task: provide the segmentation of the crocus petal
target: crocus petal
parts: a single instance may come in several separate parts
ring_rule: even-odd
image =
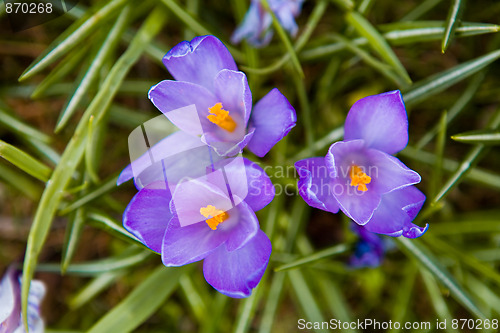
[[[221,245],[227,240],[227,233],[216,232],[219,230],[213,230],[205,223],[197,223],[181,227],[178,217],[174,216],[171,220],[164,234],[161,253],[162,257],[162,261],[165,266],[180,266],[204,259],[208,254]]]
[[[223,294],[231,297],[238,298],[248,297],[251,293],[252,289],[256,287],[260,281],[268,264],[272,248],[271,243],[265,233],[259,230],[255,237],[250,240],[246,245],[238,250],[230,252],[222,245],[204,259],[203,269],[205,278],[210,285]]]
[[[214,151],[212,156],[208,156],[209,152],[208,148],[198,137],[190,135],[182,131],[178,131],[166,137],[150,148],[141,156],[135,160],[122,171],[118,178],[117,186],[135,177],[135,184],[138,189],[142,188],[157,181],[166,181],[166,177],[170,183],[178,180],[180,171],[184,175],[191,175],[199,173],[200,166],[205,166],[208,161],[217,161],[217,155]],[[187,165],[190,168],[186,169]]]
[[[251,2],[250,6],[243,20],[238,27],[233,33],[231,37],[231,43],[238,44],[241,40],[246,39],[259,34],[259,25],[261,21],[261,16],[263,12],[261,5],[257,2]]]
[[[334,213],[337,213],[339,209],[338,203],[333,195],[331,188],[331,179],[328,175],[328,171],[325,164],[325,159],[322,157],[315,157],[298,161],[294,164],[300,177],[298,184],[299,193],[306,203],[312,207],[313,207]]]
[[[6,320],[10,317],[15,310],[16,300],[16,290],[19,291],[19,287],[15,285],[17,281],[12,278],[13,270],[9,269],[2,279],[0,283],[0,330],[3,325],[7,326]],[[14,325],[10,322],[13,320],[9,320],[10,325]],[[19,318],[16,319],[19,320]]]
[[[209,108],[214,106],[218,101],[212,93],[204,87],[193,83],[178,81],[164,80],[151,88],[148,94],[149,98],[152,102],[161,112],[165,114],[170,121],[180,129],[192,135],[199,135],[214,129],[216,125],[208,121],[207,117],[209,114]]]
[[[243,149],[250,141],[254,135],[255,129],[250,129],[240,140],[232,141],[221,141],[220,136],[216,133],[205,133],[203,137],[202,136],[202,141],[209,145],[221,156],[234,156],[240,153]]]
[[[236,207],[227,213],[231,216],[233,212],[237,213],[237,220],[228,220],[219,225],[216,232],[223,232],[227,234],[226,247],[227,251],[235,251],[246,245],[259,231],[259,222],[253,210],[247,205],[245,201],[241,201]]]
[[[270,179],[264,170],[257,164],[245,158],[239,157],[235,157],[235,161],[227,164],[224,168],[229,186],[232,193],[242,199],[250,206],[253,211],[257,211],[263,208],[273,200],[275,193],[274,187]],[[235,163],[240,161],[236,159],[241,159],[240,163]]]
[[[410,169],[398,159],[381,151],[373,149],[368,149],[365,153],[367,157],[369,165],[367,174],[372,178],[372,182],[368,186],[370,190],[374,190],[381,194],[383,194],[406,186],[415,184],[420,182],[421,178],[418,173]]]
[[[168,70],[176,80],[189,82],[204,86],[211,91],[213,91],[213,80],[217,73],[223,69],[237,70],[237,67],[230,53],[226,47],[220,40],[213,36],[196,37],[190,42],[185,41],[177,45],[173,48],[164,56],[163,61]]]
[[[294,18],[295,14],[291,9],[294,9],[288,5],[284,5],[276,11],[276,15],[281,25],[291,36],[295,37],[298,31],[298,27],[296,23]],[[291,5],[292,6],[294,6],[294,4]]]
[[[161,251],[163,236],[172,216],[169,206],[171,199],[171,195],[168,189],[153,189],[146,187],[139,191],[133,198],[128,205],[123,215],[123,224],[126,229],[136,237],[145,245],[155,252],[160,253]]]
[[[359,236],[359,239],[355,246],[355,253],[350,257],[349,266],[353,268],[372,267],[376,267],[380,265],[385,255],[385,245],[382,238],[367,230],[366,226],[360,226],[356,224],[352,224],[352,231]]]
[[[377,95],[369,96],[357,101],[351,108],[346,118],[344,140],[347,141],[357,139],[363,139],[368,147],[378,149],[390,154],[394,154],[405,148],[408,142],[408,121],[404,103],[400,91],[397,90]]]
[[[295,125],[297,119],[295,111],[286,98],[278,89],[274,88],[255,105],[253,109],[250,121],[250,127],[255,128],[255,134],[247,147],[255,154],[260,157],[265,156],[273,146],[289,133],[289,132]]]
[[[229,115],[234,118],[234,114],[239,115],[244,121],[241,125],[245,128],[252,109],[252,95],[248,84],[246,75],[240,71],[226,70],[222,70],[215,76],[214,83],[215,94],[217,98],[222,104],[225,110],[229,111]]]
[[[414,186],[409,186],[398,190],[390,192],[382,196],[381,202],[379,206],[375,211],[372,218],[365,226],[366,230],[377,233],[385,234],[391,236],[397,237],[402,235],[408,238],[417,238],[424,234],[428,228],[428,224],[424,227],[419,227],[411,222],[421,208],[425,200],[425,195]]]

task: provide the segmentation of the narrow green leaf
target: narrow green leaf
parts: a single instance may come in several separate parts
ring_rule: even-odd
[[[115,48],[122,35],[124,30],[126,27],[127,19],[130,12],[130,6],[126,6],[121,12],[114,25],[105,39],[90,66],[83,77],[74,93],[63,108],[56,125],[55,132],[59,132],[67,123],[76,110],[83,98],[86,94],[99,73],[105,60],[108,59],[111,53]]]
[[[442,170],[443,158],[446,134],[447,115],[446,111],[443,112],[439,123],[439,127],[440,127],[435,148],[435,152],[436,160],[431,177],[429,195],[431,197],[435,197],[438,186],[441,184],[442,178]]]
[[[180,285],[194,315],[199,323],[204,322],[210,314],[208,308],[204,299],[199,293],[190,276],[184,273],[180,280]]]
[[[471,131],[465,132],[451,136],[453,140],[465,143],[478,144],[492,145],[496,145],[500,144],[500,131],[496,130],[479,130],[475,131]]]
[[[395,239],[398,245],[403,248],[403,250],[413,257],[435,277],[439,281],[447,288],[450,290],[451,295],[477,318],[486,318],[486,317],[477,306],[476,303],[460,285],[456,281],[453,277],[439,262],[434,256],[429,253],[419,240],[411,240],[400,237]]]
[[[328,257],[344,253],[350,249],[349,245],[344,244],[340,244],[329,248],[322,250],[290,263],[275,268],[275,272],[297,268]]]
[[[36,87],[31,95],[31,99],[37,99],[43,96],[44,92],[54,84],[59,82],[76,67],[81,63],[83,58],[87,52],[87,48],[81,48],[70,54],[57,65],[56,68],[51,71]]]
[[[386,64],[379,61],[373,57],[367,52],[360,48],[350,41],[340,35],[333,35],[333,38],[341,43],[345,44],[346,48],[361,58],[365,63],[373,68],[381,74],[386,77],[398,86],[402,88],[406,86],[407,82],[402,78],[394,73],[392,67]]]
[[[145,261],[148,257],[152,255],[152,251],[146,251],[135,246],[131,246],[120,255],[104,259],[80,263],[74,264],[70,264],[67,269],[66,273],[71,275],[86,276],[93,276],[116,270],[121,270],[138,264]],[[56,263],[48,263],[44,264],[40,264],[37,268],[37,271],[44,272],[60,273],[60,264]]]
[[[453,38],[458,24],[461,18],[463,10],[463,0],[453,0],[452,5],[449,10],[446,22],[446,28],[445,33],[442,40],[441,49],[442,53],[444,53],[450,44]]]
[[[305,84],[303,79],[297,76],[293,76],[293,80],[295,84],[296,90],[300,105],[301,109],[302,122],[303,122],[305,129],[306,144],[309,149],[311,149],[314,141],[314,126],[312,120],[311,104],[309,103],[308,96],[306,89]]]
[[[312,149],[306,148],[297,153],[294,157],[292,163],[297,160],[313,156],[317,152],[323,150],[334,142],[341,139],[344,134],[344,130],[343,126],[332,130],[326,135],[313,143]]]
[[[481,217],[478,218],[472,219],[464,221],[458,221],[454,219],[453,222],[442,222],[433,224],[432,228],[432,232],[434,236],[443,235],[450,236],[463,234],[463,235],[479,233],[492,234],[500,233],[500,219]]]
[[[385,39],[368,20],[358,13],[353,11],[346,13],[346,19],[349,24],[351,24],[360,35],[366,38],[371,47],[389,64],[394,67],[395,71],[408,83],[412,82],[406,70]]]
[[[11,186],[30,198],[34,201],[38,201],[42,192],[42,188],[36,184],[34,182],[33,178],[27,176],[23,173],[14,170],[0,161],[0,177],[6,184],[10,184]]]
[[[428,98],[441,92],[453,85],[461,81],[484,68],[499,58],[500,58],[500,50],[496,50],[485,55],[466,62],[444,71],[431,76],[416,83],[402,95],[406,105],[411,105]]]
[[[465,175],[465,180],[471,181],[493,189],[500,190],[500,175],[485,170],[477,167],[476,167],[469,170]],[[433,165],[436,163],[436,156],[432,153],[416,149],[408,145],[404,150],[399,153],[401,155],[419,162],[422,162],[426,164]],[[449,172],[454,172],[458,169],[460,164],[454,160],[443,158],[443,169]]]
[[[292,270],[288,271],[288,275],[296,296],[299,302],[300,306],[308,321],[315,322],[323,322],[325,321],[318,304],[312,292],[307,284],[306,280],[304,276],[300,270]],[[314,331],[321,332],[328,332],[330,331],[321,329]]]
[[[43,182],[47,182],[52,171],[51,168],[36,159],[32,157],[28,154],[12,145],[0,140],[0,157],[2,157],[20,169]]]
[[[237,333],[242,333],[247,332],[250,326],[251,320],[253,318],[256,304],[257,303],[258,295],[260,288],[261,290],[262,280],[257,287],[253,291],[251,296],[247,298],[241,303],[242,309],[238,315],[236,321],[236,326],[234,332]]]
[[[417,274],[417,266],[412,262],[403,268],[402,280],[400,283],[400,287],[394,290],[394,302],[392,303],[391,320],[394,322],[404,322],[405,317],[408,316],[408,311],[411,307],[412,298],[414,291],[414,287]],[[387,332],[392,333],[400,332],[401,328],[398,329],[394,328]]]
[[[466,107],[475,95],[484,79],[485,75],[484,71],[481,71],[472,78],[464,91],[450,108],[447,114],[447,125],[451,123]],[[432,129],[427,132],[417,143],[415,146],[418,149],[420,149],[430,142],[434,136],[438,133],[440,125],[438,122]]]
[[[443,27],[444,21],[417,21],[415,22],[401,22],[385,24],[377,26],[378,30],[385,31],[382,36],[393,45],[398,45],[413,44],[419,42],[426,42],[438,40],[442,38],[445,28]],[[324,57],[330,56],[345,49],[345,45],[338,43],[333,43],[316,47],[302,51],[299,55],[300,60],[309,61]],[[456,29],[456,37],[464,37],[482,34],[498,32],[500,29],[500,25],[481,23],[477,23],[463,22],[461,26]],[[368,44],[367,38],[356,38],[351,41],[358,46],[363,46]]]
[[[141,243],[118,222],[108,216],[94,210],[89,212],[88,217],[91,221],[90,222],[95,225],[102,229],[111,231],[115,235],[123,239],[128,241],[132,240],[132,243],[142,245]],[[96,224],[91,222],[93,221],[98,223]]]
[[[287,34],[281,25],[280,22],[273,11],[271,10],[267,0],[262,0],[262,4],[267,12],[272,16],[272,20],[273,26],[282,42],[284,44],[285,48],[291,59],[293,66],[299,75],[300,78],[304,78],[304,74],[299,60],[295,50]]]
[[[259,328],[259,333],[268,333],[272,332],[273,322],[277,317],[276,313],[279,303],[281,294],[284,286],[285,276],[286,276],[284,272],[278,272],[273,275],[271,284],[266,301]]]
[[[436,313],[441,320],[445,320],[451,322],[453,318],[440,290],[433,276],[426,270],[422,270],[421,273],[424,283],[428,292],[429,297]],[[447,325],[446,330],[448,332],[459,332],[455,329],[453,329],[452,325]]]
[[[50,136],[49,136],[35,128],[31,126],[26,124],[4,109],[0,107],[0,124],[7,129],[20,137],[28,139],[32,139],[36,141],[40,141],[48,144],[51,140]]]
[[[188,267],[167,268],[163,266],[157,268],[137,287],[121,302],[110,311],[105,314],[87,333],[101,333],[118,332],[122,333],[131,332],[151,316],[165,301],[175,290],[182,275],[188,271]]]
[[[115,271],[105,272],[99,275],[94,278],[86,285],[75,295],[71,297],[68,301],[68,305],[71,310],[75,310],[79,308],[84,305],[106,289],[116,282],[116,280],[125,274],[125,271],[121,270],[117,270]]]
[[[19,82],[25,80],[35,75],[46,68],[70,50],[77,45],[81,44],[84,39],[104,21],[117,12],[117,10],[127,2],[126,0],[113,0],[105,5],[89,18],[87,18],[80,26],[80,22],[76,22],[64,33],[51,44],[22,74],[19,78]]]
[[[413,9],[403,17],[400,21],[412,21],[417,19],[423,16],[424,15],[442,1],[443,0],[424,0],[426,1],[421,1],[420,4]]]
[[[114,65],[98,93],[83,115],[72,138],[68,144],[43,194],[36,212],[29,236],[24,263],[23,270],[22,301],[22,311],[26,328],[27,309],[29,288],[38,258],[50,228],[54,216],[62,196],[63,191],[81,160],[85,147],[86,133],[88,121],[91,115],[95,116],[96,120],[100,120],[107,110],[121,83],[131,67],[139,58],[146,46],[162,27],[167,17],[160,8],[156,8],[147,18],[127,49]]]
[[[75,252],[82,232],[85,220],[85,213],[83,209],[78,209],[75,213],[73,217],[68,224],[66,228],[65,240],[63,246],[63,250],[61,262],[61,273],[64,275],[70,263],[73,258]]]
[[[460,181],[470,170],[479,160],[482,155],[485,148],[484,144],[477,144],[472,148],[461,163],[457,169],[443,186],[436,196],[433,198],[432,203],[436,203],[444,197],[450,190],[452,188],[460,182]],[[500,125],[500,107],[493,116],[489,123],[488,128],[493,130],[497,129]]]

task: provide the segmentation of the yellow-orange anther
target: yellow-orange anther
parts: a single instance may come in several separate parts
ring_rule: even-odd
[[[350,186],[357,186],[357,190],[364,192],[368,190],[366,184],[369,184],[371,181],[371,177],[367,176],[360,167],[356,165],[352,165],[350,169],[349,173],[351,180]]]
[[[216,230],[218,225],[226,220],[229,216],[226,212],[222,211],[211,205],[208,205],[208,206],[200,208],[200,212],[205,218],[209,218],[205,221],[212,230]]]
[[[222,109],[222,103],[218,103],[213,106],[209,108],[210,115],[207,116],[207,119],[211,122],[217,125],[223,129],[230,132],[234,131],[237,125],[233,118],[229,115],[229,111]]]

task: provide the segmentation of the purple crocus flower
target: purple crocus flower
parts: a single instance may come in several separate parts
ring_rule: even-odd
[[[21,313],[21,278],[16,269],[10,267],[0,283],[0,333],[24,333],[25,329]],[[45,287],[43,283],[34,279],[31,283],[28,299],[28,324],[29,332],[40,333],[44,332],[44,323],[40,316],[40,304],[45,293]]]
[[[204,259],[203,270],[207,282],[220,292],[231,297],[240,298],[249,296],[253,288],[257,286],[267,266],[271,251],[271,244],[265,233],[260,230],[258,221],[254,212],[263,208],[274,198],[274,188],[269,178],[261,167],[244,158],[244,174],[242,178],[238,165],[222,160],[224,168],[219,168],[221,163],[214,163],[214,170],[202,177],[180,180],[175,186],[150,178],[130,202],[123,216],[123,221],[125,228],[151,249],[161,255],[164,266],[180,266]],[[184,133],[178,137],[169,137],[167,141],[181,140]]]
[[[355,234],[359,236],[359,240],[356,242],[354,253],[350,258],[349,262],[349,266],[353,268],[374,267],[379,267],[384,258],[386,249],[384,241],[380,236],[368,231],[365,227],[353,224],[352,229]]]
[[[261,0],[252,0],[248,11],[245,16],[243,21],[234,32],[231,38],[231,42],[237,44],[244,38],[252,45],[256,47],[262,47],[268,45],[272,38],[274,32],[271,28],[272,18],[271,14],[264,9]],[[303,0],[268,0],[269,8],[276,16],[281,26],[291,35],[295,37],[299,28],[294,19],[300,14]]]
[[[425,201],[425,195],[412,185],[421,181],[420,175],[407,167],[398,159],[391,156],[406,147],[408,140],[408,119],[400,91],[392,91],[386,93],[366,97],[356,102],[350,110],[346,118],[344,140],[332,144],[325,158],[317,157],[305,159],[294,163],[300,177],[299,184],[299,193],[310,206],[335,213],[340,209],[359,225],[363,225],[369,231],[394,236],[403,236],[409,238],[420,237],[428,227],[423,228],[411,223]]]
[[[191,42],[183,41],[173,48],[163,57],[163,63],[176,80],[165,80],[152,87],[149,92],[149,97],[153,104],[177,127],[188,134],[201,136],[202,141],[211,146],[220,156],[235,156],[246,146],[256,155],[262,157],[295,126],[296,118],[295,110],[284,96],[275,87],[252,108],[252,95],[248,85],[246,75],[238,69],[230,53],[220,40],[213,36],[195,37]]]

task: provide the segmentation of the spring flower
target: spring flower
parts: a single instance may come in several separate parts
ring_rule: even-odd
[[[197,178],[185,177],[177,182],[174,186],[161,180],[150,178],[130,202],[124,214],[123,222],[126,229],[152,250],[161,254],[164,266],[181,266],[204,259],[203,270],[207,282],[220,292],[228,296],[238,298],[250,296],[252,288],[257,286],[267,266],[271,251],[271,242],[261,230],[254,212],[263,208],[274,198],[274,188],[269,178],[259,166],[247,159],[243,159],[243,177],[241,173],[241,165],[233,163],[231,159],[225,159],[213,164],[209,173]]]
[[[21,277],[13,267],[10,267],[0,283],[0,333],[24,333],[25,331],[23,320],[21,314]],[[31,283],[28,299],[28,324],[29,332],[40,333],[44,331],[44,323],[40,316],[40,304],[45,293],[45,287],[43,283],[34,279]]]
[[[408,122],[405,107],[399,90],[385,93],[366,97],[356,102],[349,111],[346,119],[344,140],[332,144],[325,158],[316,157],[298,161],[295,165],[299,174],[299,193],[310,206],[335,213],[340,209],[350,218],[370,231],[383,234],[413,238],[420,236],[428,229],[417,226],[411,222],[421,208],[426,197],[412,185],[418,183],[421,179],[418,173],[408,168],[398,159],[390,155],[405,148],[408,142]]]
[[[235,156],[246,146],[256,155],[262,157],[295,126],[296,118],[295,110],[288,101],[276,88],[271,91],[252,107],[252,95],[248,85],[246,75],[239,71],[230,53],[220,40],[213,36],[195,37],[191,42],[184,41],[178,44],[167,53],[163,59],[163,63],[175,79],[162,81],[150,89],[149,97],[153,104],[175,125],[181,130],[192,135],[200,135],[203,142],[211,146],[220,156]]]
[[[379,267],[385,256],[386,247],[383,239],[379,236],[369,231],[364,227],[354,224],[353,225],[352,229],[355,234],[359,236],[359,239],[355,245],[355,251],[349,261],[349,266],[353,268],[374,267]]]
[[[245,16],[243,21],[234,32],[231,38],[231,42],[237,44],[244,38],[252,45],[256,47],[262,47],[268,45],[272,38],[274,32],[271,28],[272,18],[271,14],[265,10],[261,0],[252,0],[248,11]],[[297,33],[298,29],[295,18],[300,14],[303,0],[268,0],[269,8],[276,16],[281,26],[291,35],[295,37]]]

